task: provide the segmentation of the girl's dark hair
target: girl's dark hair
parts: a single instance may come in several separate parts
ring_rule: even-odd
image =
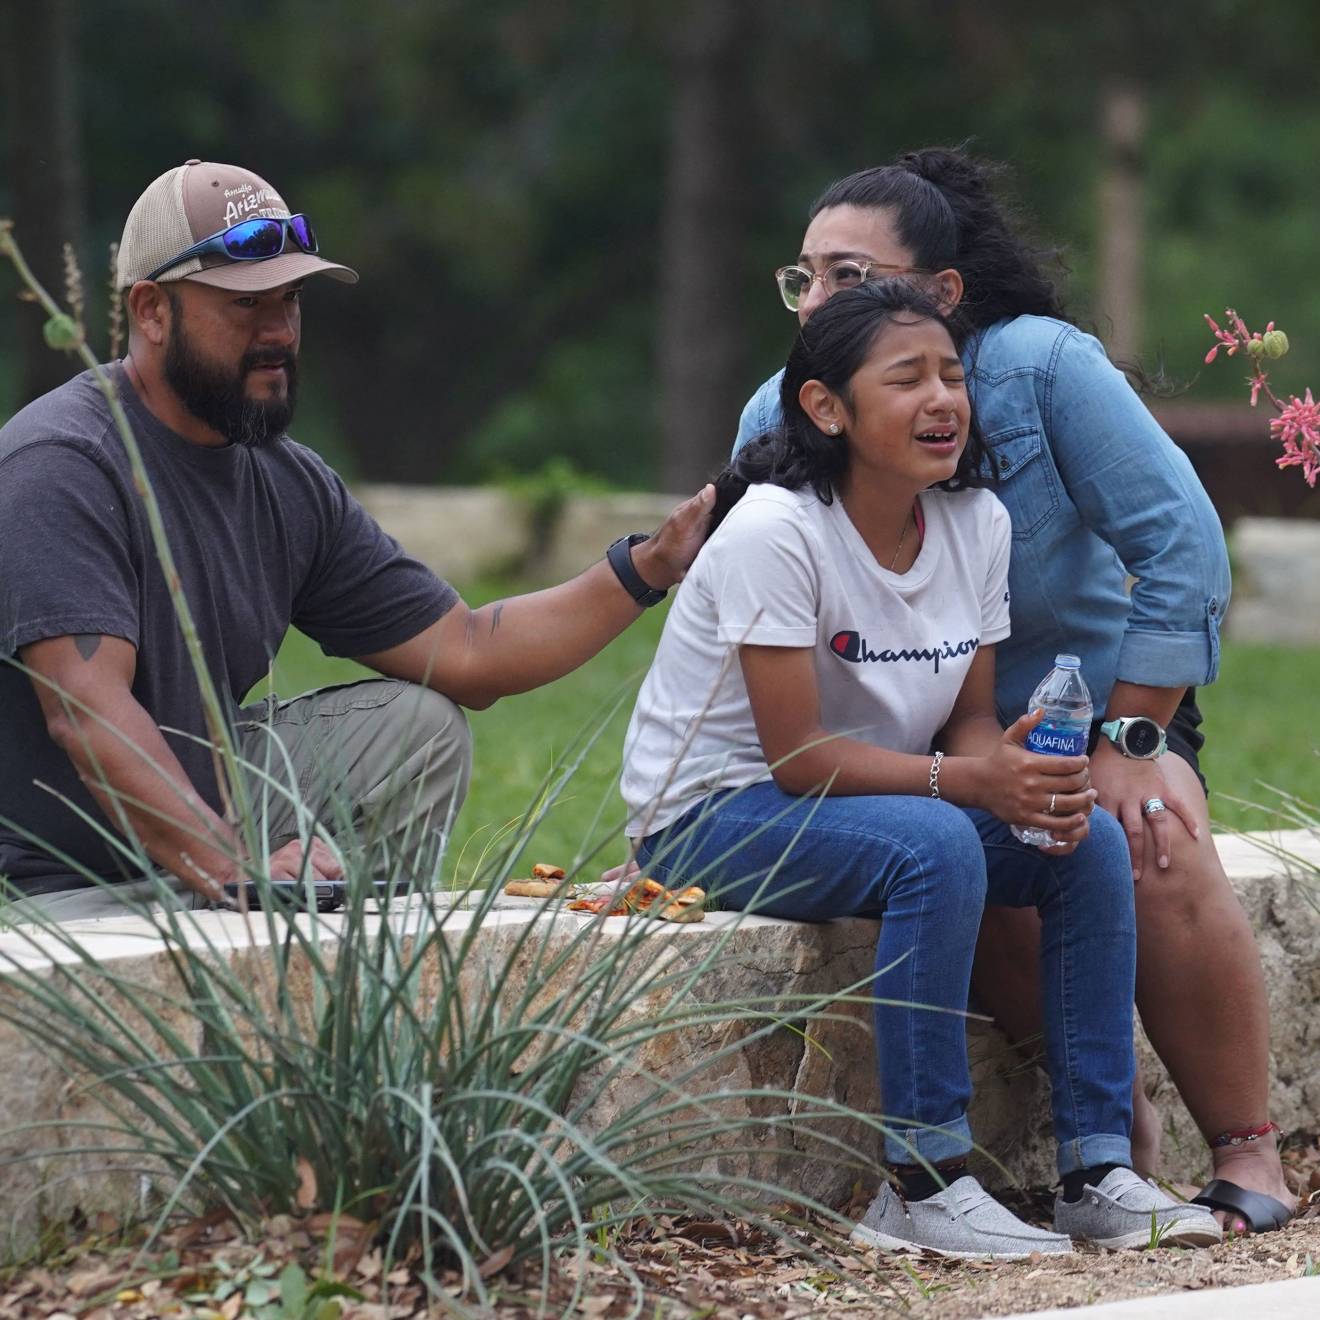
[[[936,148],[903,153],[894,164],[862,170],[831,184],[813,203],[808,216],[813,219],[822,211],[839,205],[892,211],[898,239],[913,253],[915,265],[930,272],[952,267],[960,272],[966,289],[959,313],[974,329],[1023,313],[1067,319],[1054,285],[1041,268],[1043,260],[1057,260],[1058,252],[1033,250],[1016,231],[1016,219],[1009,206],[992,192],[992,182],[1005,171],[1002,166],[974,159],[961,150]]]
[[[822,501],[831,504],[837,486],[849,468],[849,448],[845,437],[827,435],[810,420],[798,399],[802,386],[809,380],[818,380],[850,404],[852,378],[867,359],[878,333],[895,319],[933,319],[945,327],[960,352],[965,332],[948,318],[929,291],[905,280],[892,278],[868,283],[832,296],[799,331],[785,368],[780,396],[783,421],[779,428],[747,443],[715,480],[717,500],[711,522],[712,532],[751,484],[770,483],[793,491],[810,486]],[[953,477],[938,486],[950,491],[984,484],[979,475],[985,450],[973,415],[967,442]]]

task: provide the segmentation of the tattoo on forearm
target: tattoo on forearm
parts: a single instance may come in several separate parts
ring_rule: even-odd
[[[90,661],[99,649],[102,641],[102,636],[97,634],[76,634],[73,638],[77,651],[84,661]]]
[[[496,602],[493,608],[490,629],[490,634],[493,635],[499,627],[504,606],[504,602]]]

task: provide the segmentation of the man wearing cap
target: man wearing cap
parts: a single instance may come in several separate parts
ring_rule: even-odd
[[[478,707],[556,679],[590,658],[681,578],[703,540],[713,487],[677,508],[653,536],[623,538],[604,559],[567,584],[474,609],[383,532],[321,459],[285,434],[295,402],[303,280],[316,273],[355,283],[355,272],[320,258],[314,229],[265,180],[243,168],[193,160],[162,175],[142,194],[127,218],[118,270],[130,327],[128,356],[108,368],[138,440],[215,689],[230,709],[234,739],[245,760],[298,791],[267,790],[255,769],[245,788],[262,822],[271,877],[339,877],[340,861],[321,840],[303,857],[307,821],[351,808],[355,833],[385,847],[414,846],[446,826],[466,791],[471,752],[462,706]],[[216,898],[241,872],[242,843],[224,802],[197,683],[121,440],[91,373],[82,374],[23,409],[0,432],[0,654],[0,840],[0,876],[8,877],[11,921],[34,905],[58,920],[104,913],[159,890],[134,865],[121,837],[133,835],[186,901]],[[291,623],[333,655],[354,657],[383,676],[241,711],[242,696],[263,676]]]

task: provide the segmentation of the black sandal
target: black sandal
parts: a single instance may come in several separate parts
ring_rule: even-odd
[[[1227,1179],[1216,1179],[1211,1181],[1191,1203],[1238,1216],[1245,1220],[1252,1234],[1277,1230],[1289,1222],[1293,1213],[1286,1204],[1271,1196],[1243,1188]]]

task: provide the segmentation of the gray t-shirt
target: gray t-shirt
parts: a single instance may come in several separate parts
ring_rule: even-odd
[[[106,821],[65,754],[50,740],[30,677],[11,662],[28,643],[56,636],[94,633],[124,638],[138,648],[133,695],[162,729],[192,782],[214,808],[220,801],[209,749],[168,730],[206,735],[199,692],[121,439],[90,371],[30,404],[0,430],[0,873],[29,893],[70,887],[69,867],[27,840],[24,829],[104,876],[125,873],[114,853],[56,794],[65,795],[99,822]],[[200,448],[164,426],[142,405],[121,365],[110,368],[138,440],[215,687],[234,707],[264,675],[290,624],[312,636],[330,656],[358,656],[388,649],[420,633],[455,605],[457,594],[383,532],[321,458],[287,438],[262,448]]]

